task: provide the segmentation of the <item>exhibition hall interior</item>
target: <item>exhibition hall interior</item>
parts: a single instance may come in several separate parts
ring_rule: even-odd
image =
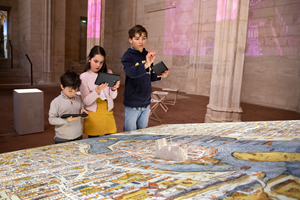
[[[239,196],[251,199],[299,199],[300,177],[300,0],[66,0],[0,0],[0,111],[0,186],[0,199],[38,199],[42,198],[67,199],[234,199]],[[83,130],[83,139],[54,145],[55,127],[48,122],[51,101],[61,94],[60,76],[69,70],[81,76],[89,62],[88,54],[96,44],[106,50],[105,63],[112,72],[120,76],[120,83],[114,103],[113,112],[117,133],[90,138]],[[147,31],[146,51],[152,48],[156,53],[154,65],[162,60],[169,69],[168,76],[152,83],[152,88],[148,128],[124,132],[124,96],[126,77],[121,60],[123,55],[131,46],[127,30],[136,25],[142,25]],[[177,149],[182,159],[177,159]]]

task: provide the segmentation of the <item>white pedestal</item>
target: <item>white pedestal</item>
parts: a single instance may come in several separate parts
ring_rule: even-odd
[[[44,132],[44,100],[43,91],[42,91],[38,89],[15,89],[13,93],[14,105],[14,127],[18,134],[20,135],[40,132]]]

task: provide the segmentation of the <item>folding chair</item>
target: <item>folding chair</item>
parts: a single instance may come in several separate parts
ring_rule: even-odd
[[[173,100],[170,100],[166,98],[166,101],[165,99],[164,104],[169,105],[175,105],[178,101],[177,102],[178,97],[178,93],[179,89],[164,88],[161,90],[171,92],[175,92],[175,96]]]
[[[155,112],[156,108],[160,105],[158,104],[162,102],[160,100],[152,99],[151,98],[151,103],[155,104],[152,106],[150,106],[150,110],[149,117],[150,118],[156,121],[161,122],[160,118],[159,118]],[[154,116],[155,117],[152,117],[152,113]]]
[[[164,100],[168,97],[166,96],[170,93],[167,92],[159,91],[156,91],[152,92],[153,99],[162,101],[160,102],[159,103],[160,107],[162,107],[162,108],[166,113],[168,110],[168,108],[164,102]]]

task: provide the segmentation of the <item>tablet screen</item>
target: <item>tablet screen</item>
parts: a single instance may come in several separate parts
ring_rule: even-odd
[[[162,61],[158,63],[151,68],[155,71],[155,72],[157,75],[161,75],[164,71],[168,70],[168,69],[164,63],[162,62],[164,61]]]
[[[114,87],[114,86],[119,79],[120,79],[120,75],[112,74],[108,73],[98,72],[98,74],[97,78],[95,82],[95,85],[101,85],[103,83],[108,83],[109,88],[110,87]]]

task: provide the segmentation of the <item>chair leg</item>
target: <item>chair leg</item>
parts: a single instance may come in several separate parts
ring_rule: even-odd
[[[159,118],[155,112],[151,113],[156,116],[154,117],[149,116],[149,118],[150,118],[156,121],[161,122],[160,118]]]
[[[164,102],[164,101],[166,97],[166,95],[160,98],[161,97],[157,94],[153,94],[154,99],[162,101],[159,103],[159,104],[164,111],[167,112],[168,110],[168,108]]]
[[[158,107],[160,102],[161,102],[160,100],[156,100],[156,98],[154,101],[154,99],[150,101],[153,103],[155,103],[150,109],[149,118],[159,122],[161,122],[160,118],[159,118],[155,112],[156,108]],[[155,117],[152,117],[153,114]]]
[[[164,102],[164,104],[169,105],[176,105],[174,104],[178,103],[178,93],[179,89],[171,89],[165,88],[162,90],[170,92],[175,92],[175,96],[173,100],[167,100],[167,97],[166,100]]]

